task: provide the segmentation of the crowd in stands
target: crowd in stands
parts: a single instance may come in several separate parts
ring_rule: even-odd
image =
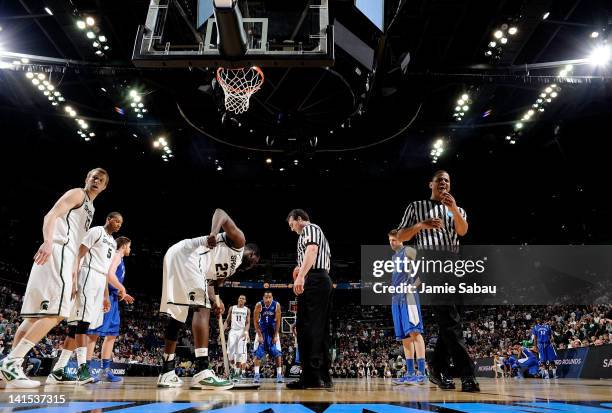
[[[463,333],[469,352],[473,358],[488,357],[500,351],[504,352],[511,346],[531,337],[531,329],[538,319],[550,323],[555,337],[555,345],[559,349],[612,344],[612,304],[583,306],[535,306],[467,307],[463,309]],[[395,340],[389,308],[382,306],[363,306],[356,304],[347,304],[333,314],[332,330],[334,354],[331,372],[334,377],[397,377],[403,374],[405,366],[401,345]],[[164,342],[163,337],[166,321],[156,314],[160,304],[145,296],[138,296],[134,305],[122,305],[122,327],[121,336],[115,344],[115,362],[158,365]],[[8,352],[18,324],[22,297],[17,293],[18,289],[5,285],[0,287],[0,357]],[[66,333],[65,324],[57,327],[32,350],[31,358],[57,357]],[[189,376],[195,372],[191,359],[193,351],[191,333],[188,328],[183,330],[179,339],[177,354],[179,375]],[[223,362],[218,336],[217,323],[211,322],[209,351],[212,367],[219,373],[223,373]],[[436,340],[436,327],[432,314],[436,308],[424,307],[422,311],[426,328],[424,336],[428,351],[432,350]],[[292,366],[295,358],[295,344],[291,333],[281,334],[285,366]],[[270,359],[262,367],[263,377],[274,377],[274,365]],[[248,358],[247,375],[252,374],[252,357]]]

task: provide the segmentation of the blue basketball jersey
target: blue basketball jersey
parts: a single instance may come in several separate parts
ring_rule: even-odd
[[[528,358],[536,358],[535,354],[529,349],[525,347],[522,347],[522,356]]]
[[[551,343],[552,331],[548,324],[536,324],[532,330],[532,334],[537,338],[538,345],[543,345]]]
[[[417,278],[411,276],[410,271],[403,271],[403,263],[402,265],[402,271],[399,271],[396,265],[392,274],[392,285],[397,287],[403,284],[413,284]],[[406,259],[405,251],[407,247],[402,247],[398,252],[393,255],[392,259],[394,264],[398,258],[402,264],[405,257]],[[392,297],[392,302],[405,301],[406,297],[406,293],[394,293]]]
[[[276,308],[277,302],[273,300],[268,308],[266,307],[263,300],[260,301],[262,310],[259,316],[259,327],[263,334],[274,334],[275,330]]]
[[[115,273],[120,283],[123,284],[124,280],[125,272],[125,267],[124,263],[123,258],[122,258],[120,263],[117,268],[116,273]],[[118,290],[109,283],[108,288],[109,286],[109,294],[117,295],[118,294]]]

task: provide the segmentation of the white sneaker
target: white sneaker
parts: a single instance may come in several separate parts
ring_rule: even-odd
[[[30,379],[24,374],[22,366],[24,359],[22,358],[9,359],[7,356],[0,363],[0,377],[7,383],[5,388],[34,388],[40,386],[40,382]]]
[[[215,390],[226,390],[230,389],[235,385],[229,380],[221,379],[217,377],[213,370],[209,369],[206,369],[195,374],[192,379],[192,383],[190,388],[194,389]]]
[[[183,385],[183,381],[177,376],[174,370],[161,374],[158,379],[157,384],[158,387],[165,387],[169,388],[174,387],[180,387]]]

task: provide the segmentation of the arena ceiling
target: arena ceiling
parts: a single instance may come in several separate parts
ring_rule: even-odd
[[[279,251],[295,242],[282,219],[298,202],[324,224],[336,223],[339,217],[358,226],[330,228],[330,237],[343,241],[354,257],[354,237],[369,235],[368,242],[380,242],[379,236],[398,223],[407,200],[426,195],[426,182],[433,169],[443,167],[456,176],[455,191],[473,221],[472,242],[598,242],[609,238],[609,231],[597,224],[601,213],[601,170],[611,146],[607,138],[612,109],[608,66],[597,66],[583,60],[608,41],[611,5],[598,0],[479,1],[451,0],[387,1],[385,7],[386,32],[381,33],[347,1],[331,1],[331,21],[338,21],[375,51],[375,72],[361,66],[347,51],[337,47],[335,74],[322,77],[323,69],[266,69],[268,84],[256,95],[250,112],[241,117],[223,116],[210,71],[203,69],[137,69],[131,61],[137,26],[145,21],[149,1],[66,1],[0,0],[0,51],[32,56],[27,64],[4,55],[0,72],[0,118],[4,159],[1,166],[9,213],[22,217],[19,232],[38,234],[38,220],[29,222],[27,216],[43,216],[45,206],[35,202],[40,194],[52,199],[92,165],[108,167],[113,177],[108,196],[100,198],[100,210],[122,208],[131,219],[125,228],[138,228],[141,237],[157,238],[160,254],[169,241],[194,232],[194,218],[201,207],[246,205],[238,214],[251,234],[268,230],[272,220]],[[54,107],[26,71],[45,72],[65,100]],[[316,89],[323,109],[305,115],[295,108],[305,100],[299,95],[320,80],[325,87]],[[99,31],[93,41],[76,25],[91,15]],[[487,222],[504,218],[509,232],[498,235]],[[99,56],[92,44],[102,33],[109,48]],[[142,103],[147,112],[135,112],[131,103]],[[248,1],[250,7],[264,7],[266,2]],[[339,87],[329,100],[323,92]],[[77,133],[83,122],[89,127],[83,134]],[[488,204],[500,204],[497,216]],[[51,57],[38,65],[35,56]],[[141,101],[134,102],[131,91],[136,90]],[[457,104],[464,94],[470,95],[463,105]],[[197,223],[209,221],[207,211]],[[170,154],[159,141],[164,136]]]

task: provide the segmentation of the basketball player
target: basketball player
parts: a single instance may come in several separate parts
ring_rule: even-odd
[[[518,358],[516,361],[515,368],[516,369],[515,373],[517,377],[530,378],[536,377],[538,374],[538,359],[534,353],[526,346],[518,344],[514,346],[514,351]]]
[[[87,340],[86,333],[92,323],[97,321],[99,314],[103,313],[103,304],[107,282],[107,272],[111,264],[112,257],[116,248],[116,243],[112,235],[121,228],[123,221],[122,215],[117,212],[111,212],[107,216],[105,225],[91,228],[85,236],[79,248],[78,261],[83,260],[77,284],[73,285],[73,289],[77,290],[76,297],[71,314],[68,319],[69,329],[68,335],[65,340],[62,352],[53,370],[46,380],[46,384],[75,384],[74,376],[67,374],[67,365],[74,351],[76,350],[78,368],[76,382],[81,385],[94,381],[87,365]]]
[[[260,383],[260,368],[261,360],[266,353],[275,358],[276,364],[276,383],[283,383],[282,370],[282,353],[279,333],[279,329],[281,324],[281,307],[279,303],[273,300],[273,296],[271,291],[266,291],[261,301],[256,304],[254,311],[254,323],[256,334],[254,345],[254,383]]]
[[[22,369],[23,359],[34,346],[54,327],[64,319],[70,316],[72,304],[71,297],[78,270],[76,257],[82,240],[90,226],[94,213],[93,201],[107,186],[109,179],[108,173],[103,168],[97,168],[90,171],[87,175],[84,188],[74,188],[64,193],[44,218],[42,230],[44,240],[34,257],[34,262],[28,282],[20,315],[25,318],[16,331],[12,350],[0,363],[0,377],[7,382],[7,388],[33,388],[40,386],[40,382],[28,379]]]
[[[233,367],[230,377],[231,380],[237,382],[244,373],[246,368],[247,354],[247,344],[249,339],[250,319],[251,313],[249,308],[245,306],[246,302],[246,295],[240,295],[238,299],[238,303],[230,308],[226,319],[224,325],[225,330],[231,327],[228,337],[228,357]]]
[[[258,262],[259,254],[257,246],[253,244],[247,244],[243,233],[225,211],[217,208],[213,216],[210,235],[181,241],[169,248],[164,258],[163,267],[163,284],[160,308],[160,313],[167,314],[170,318],[166,329],[162,371],[157,382],[158,387],[181,387],[182,381],[175,373],[175,350],[179,332],[187,318],[189,309],[193,307],[192,331],[194,339],[197,372],[192,379],[192,388],[203,389],[228,389],[234,386],[231,381],[219,379],[209,365],[208,349],[210,308],[213,308],[217,314],[225,312],[223,302],[216,303],[217,287],[226,278],[235,273],[240,265],[242,270],[250,268]]]
[[[134,298],[127,293],[123,285],[125,277],[125,267],[123,258],[131,254],[131,240],[126,237],[118,237],[116,240],[117,248],[107,274],[106,294],[109,298],[110,304],[108,312],[103,313],[99,313],[98,319],[94,326],[88,331],[87,358],[91,367],[91,362],[98,337],[100,336],[104,337],[101,352],[101,368],[99,376],[94,378],[94,382],[101,380],[108,382],[116,382],[121,381],[120,377],[114,376],[110,367],[111,366],[114,344],[120,332],[120,322],[119,301],[124,301],[128,304],[133,303]]]
[[[425,344],[422,336],[423,327],[419,297],[417,293],[411,294],[399,294],[392,295],[392,313],[396,339],[402,341],[406,362],[406,375],[391,382],[396,385],[407,384],[425,384]],[[392,260],[407,258],[413,261],[416,257],[416,249],[409,247],[404,247],[397,237],[398,230],[393,230],[388,233],[389,244],[394,253]],[[413,274],[395,269],[393,273],[392,285],[397,286],[404,284],[418,285],[419,281]],[[414,360],[416,352],[418,371],[415,375]]]
[[[543,367],[543,378],[548,379],[552,377],[557,379],[555,361],[557,357],[552,341],[553,339],[553,333],[549,323],[541,323],[540,319],[536,319],[536,324],[532,330],[532,339],[537,347],[539,356],[540,363]]]

